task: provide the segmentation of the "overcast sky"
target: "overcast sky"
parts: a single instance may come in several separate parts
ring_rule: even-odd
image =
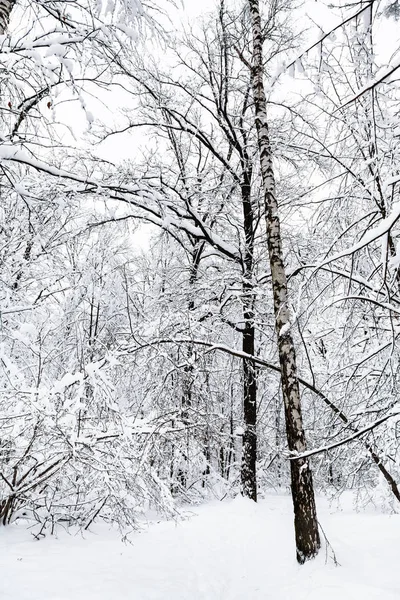
[[[332,9],[327,3],[313,0],[309,0],[301,5],[295,20],[296,26],[300,29],[309,30],[304,44],[304,48],[340,22],[340,15],[338,9]],[[140,146],[145,144],[147,140],[146,134],[136,130],[133,134],[125,134],[112,137],[97,147],[96,151],[102,157],[117,162],[124,159],[132,159]],[[168,28],[175,27],[179,29],[188,23],[192,24],[202,14],[212,11],[219,3],[215,0],[177,0],[177,8],[168,10],[170,19]],[[121,108],[131,101],[118,88],[112,87],[98,101],[88,98],[87,105],[97,119],[102,120],[111,124]],[[378,45],[381,62],[389,62],[392,54],[399,46],[399,23],[392,20],[383,20],[380,29],[375,29],[375,41]],[[81,139],[83,144],[88,140],[88,125],[84,112],[76,105],[67,104],[59,108],[57,116],[61,119],[71,122],[77,137]],[[154,48],[152,44],[151,53],[158,52],[160,64],[165,58],[165,51],[161,48]],[[290,84],[292,88],[300,83],[291,80]],[[357,10],[353,9],[348,14]],[[340,4],[348,4],[346,1]]]

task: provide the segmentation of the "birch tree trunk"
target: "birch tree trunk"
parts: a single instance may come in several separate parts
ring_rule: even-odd
[[[273,290],[275,320],[281,373],[281,381],[284,403],[287,439],[290,452],[302,454],[306,449],[306,443],[302,420],[301,403],[294,344],[290,329],[290,312],[288,304],[288,291],[286,274],[284,266],[278,207],[275,190],[275,184],[266,108],[267,105],[263,77],[263,41],[259,0],[247,0],[250,11],[253,42],[251,72],[260,164],[262,178],[269,257]],[[316,555],[320,547],[320,542],[312,477],[308,461],[307,458],[291,461],[291,486],[293,502],[297,559],[300,564]]]
[[[11,12],[15,4],[15,0],[0,0],[0,35],[5,35],[9,23]]]

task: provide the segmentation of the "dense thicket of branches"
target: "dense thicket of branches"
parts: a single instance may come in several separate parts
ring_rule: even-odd
[[[171,5],[145,6],[133,0],[60,2],[27,0],[4,2],[0,2],[0,522],[5,525],[21,517],[37,520],[39,532],[62,521],[87,528],[98,517],[134,527],[138,514],[152,505],[171,516],[182,503],[242,493],[254,500],[269,489],[293,489],[298,561],[315,555],[319,546],[313,487],[330,495],[349,489],[396,510],[400,501],[398,423],[400,278],[399,221],[399,102],[397,45],[391,57],[381,43],[383,32],[395,32],[395,4],[379,0],[333,9],[338,24],[311,43],[303,15],[289,0],[218,2],[215,11],[191,27],[172,34],[167,12],[179,10]],[[130,159],[118,162],[112,155],[121,145]]]

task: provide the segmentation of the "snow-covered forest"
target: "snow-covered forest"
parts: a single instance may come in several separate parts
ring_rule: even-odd
[[[251,564],[231,554],[236,537],[227,535],[236,522],[248,519],[249,527],[239,527],[237,544],[254,544],[254,551],[265,552],[257,537],[262,535],[268,559],[298,574],[298,598],[346,598],[322,573],[346,561],[335,546],[346,543],[346,529],[354,538],[354,554],[369,542],[378,555],[386,545],[382,532],[400,531],[400,370],[399,359],[400,317],[400,1],[379,0],[297,3],[293,0],[183,0],[0,0],[0,554],[12,579],[22,576],[25,562],[16,576],[12,543],[44,540],[31,551],[45,557],[55,535],[68,548],[66,532],[84,535],[88,555],[94,530],[107,539],[109,528],[134,541],[147,520],[162,520],[165,540],[177,535],[170,521],[200,540],[203,528],[185,520],[198,509],[205,528],[225,528],[226,544],[198,541],[226,558],[234,572]],[[165,591],[103,592],[100,571],[95,598],[292,599],[297,578],[285,587],[263,588],[263,573],[251,577],[255,587],[229,588],[223,567],[224,587],[205,587],[201,579]],[[388,581],[385,593],[361,582],[361,570],[348,598],[396,598],[400,585]],[[14,590],[14,581],[5,591],[6,599],[89,599],[88,591],[33,596]],[[328,513],[343,504],[356,511],[345,525]],[[267,528],[269,505],[284,529]],[[392,556],[394,566],[400,557],[394,536]],[[310,573],[317,576],[319,592],[310,585]],[[359,533],[365,526],[372,534],[363,541]],[[164,539],[153,532],[156,546]],[[151,569],[151,537],[147,557]],[[372,514],[382,521],[372,526]]]

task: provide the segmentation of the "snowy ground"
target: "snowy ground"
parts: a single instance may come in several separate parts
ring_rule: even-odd
[[[323,550],[318,558],[301,567],[295,562],[290,498],[283,496],[271,496],[257,504],[240,498],[233,501],[209,504],[196,510],[196,515],[182,523],[163,522],[151,525],[146,531],[131,536],[132,544],[123,544],[118,533],[101,527],[91,534],[71,536],[64,532],[37,542],[27,530],[17,525],[0,530],[0,600],[290,600],[400,600],[400,515],[385,515],[373,513],[332,512],[324,500],[319,501],[319,518],[326,534],[334,548],[341,566],[336,567]]]

